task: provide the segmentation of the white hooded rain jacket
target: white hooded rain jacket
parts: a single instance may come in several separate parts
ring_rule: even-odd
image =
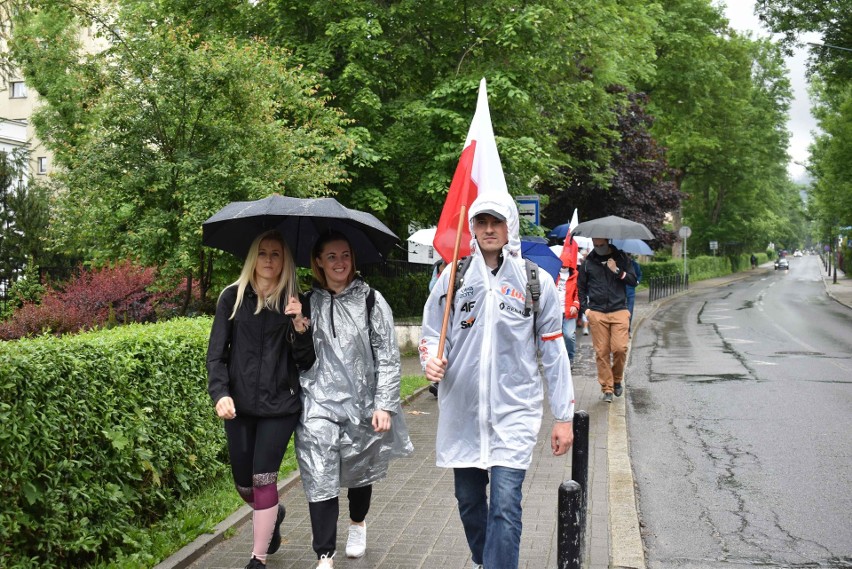
[[[503,196],[481,196],[470,206],[469,219],[473,235],[473,219],[480,211],[493,210],[506,217],[510,240],[503,248],[503,260],[495,276],[491,277],[474,238],[471,245],[473,259],[467,270],[461,290],[455,291],[445,350],[448,366],[438,392],[440,413],[436,444],[437,466],[457,468],[502,466],[527,470],[542,421],[545,378],[552,413],[557,421],[572,421],[574,409],[574,394],[568,355],[561,335],[562,315],[555,285],[551,278],[541,278],[540,310],[537,317],[524,315],[527,275],[518,232],[518,211],[513,199],[507,194]],[[445,270],[431,292],[424,309],[420,355],[422,365],[437,353],[450,270]],[[540,350],[543,378],[538,369],[537,350]]]

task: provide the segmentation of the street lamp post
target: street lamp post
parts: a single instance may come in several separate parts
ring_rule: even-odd
[[[679,236],[683,239],[683,267],[684,283],[687,276],[688,267],[687,260],[687,241],[691,234],[691,227],[683,225],[678,231]]]

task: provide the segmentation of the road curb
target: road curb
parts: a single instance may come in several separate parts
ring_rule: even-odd
[[[836,284],[832,282],[831,283],[829,275],[823,275],[821,270],[821,276],[824,286],[825,291],[827,296],[842,305],[848,308],[852,308],[852,301],[842,299],[833,293],[832,286]]]
[[[617,397],[611,405],[608,415],[607,455],[608,473],[608,491],[611,561],[611,567],[619,568],[646,569],[643,541],[641,537],[632,466],[630,460],[628,446],[625,397]]]

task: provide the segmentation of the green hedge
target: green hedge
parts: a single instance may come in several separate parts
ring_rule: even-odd
[[[705,256],[689,257],[687,260],[689,276],[691,282],[722,276],[750,269],[750,254],[726,256]],[[667,260],[662,262],[640,263],[643,273],[643,283],[647,284],[651,278],[678,275],[683,273],[683,260]],[[766,253],[756,253],[759,265],[768,261],[768,257]]]
[[[701,256],[688,258],[688,264],[689,280],[692,282],[727,275],[735,271],[732,267],[731,259],[727,257]]]
[[[98,332],[60,338],[47,337],[0,343],[0,520],[0,567],[78,567],[142,549],[136,528],[146,526],[179,505],[180,499],[226,469],[225,439],[206,392],[206,350],[211,322],[209,318],[175,320],[155,325],[132,325]]]
[[[657,277],[674,276],[682,273],[683,265],[682,261],[668,260],[663,262],[654,261],[647,263],[639,263],[642,271],[642,283],[647,285],[650,279]]]

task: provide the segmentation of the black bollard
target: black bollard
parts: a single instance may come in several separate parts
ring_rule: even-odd
[[[559,531],[557,547],[557,569],[582,569],[582,554],[584,535],[584,524],[581,520],[585,518],[582,512],[582,496],[583,492],[579,484],[572,479],[561,484],[559,490]]]
[[[572,451],[572,471],[571,476],[572,480],[578,482],[582,490],[583,508],[583,513],[585,518],[586,507],[588,492],[588,468],[589,456],[588,452],[589,440],[589,416],[587,412],[582,410],[575,413],[573,423],[574,441]]]
[[[574,440],[572,451],[572,480],[562,483],[559,488],[558,509],[558,519],[557,568],[562,569],[581,569],[585,545],[585,534],[587,515],[588,478],[589,414],[584,411],[576,411],[573,421]]]

